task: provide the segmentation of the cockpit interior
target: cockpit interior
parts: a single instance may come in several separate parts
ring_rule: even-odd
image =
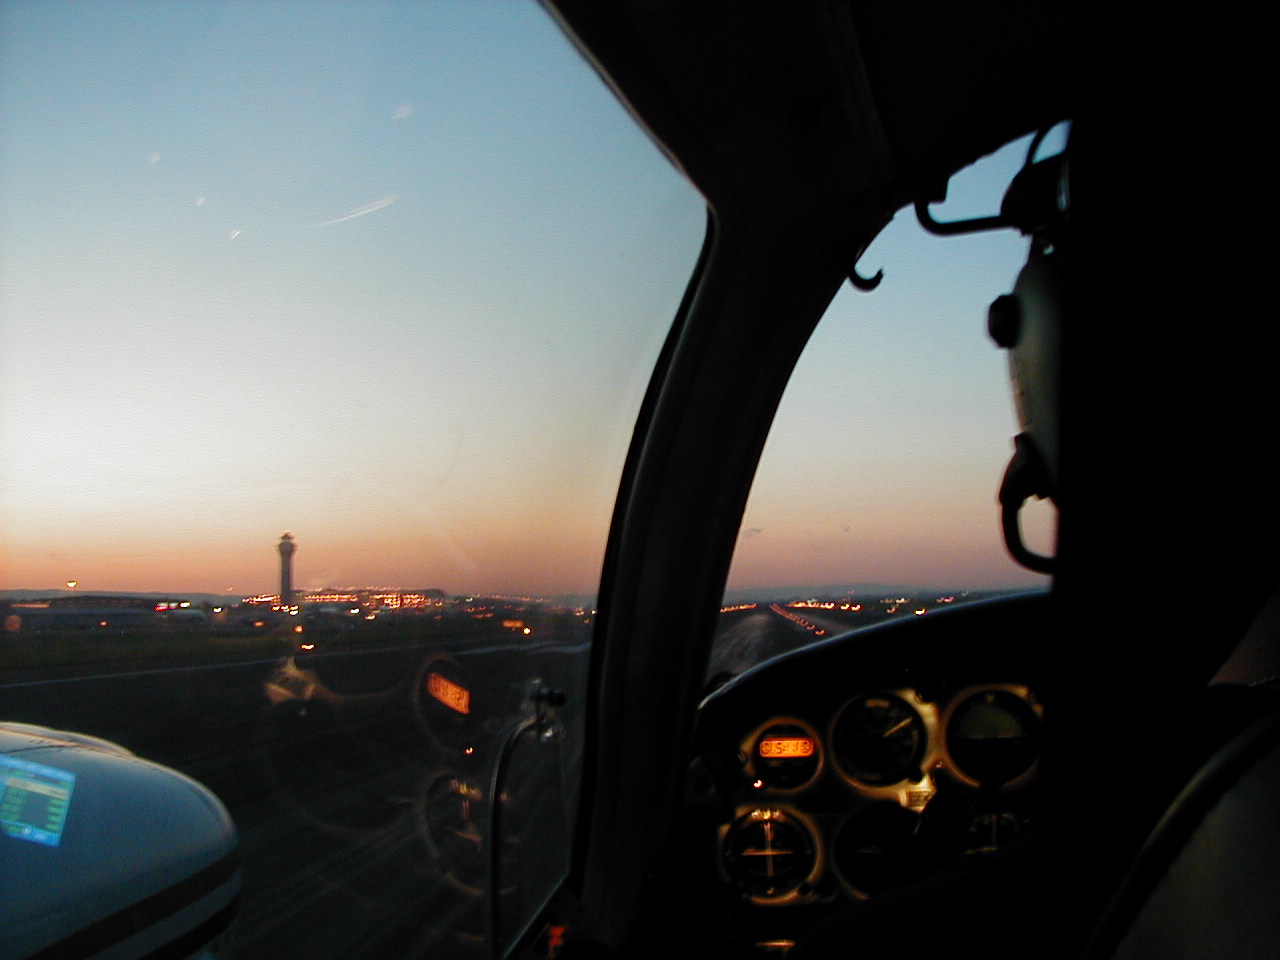
[[[535,316],[532,267],[509,275],[495,250],[473,238],[447,246],[443,289],[474,268],[461,345],[451,358],[473,384],[490,347],[466,339],[499,312],[476,289],[531,314],[494,386],[522,415],[503,446],[479,442],[485,398],[459,415],[431,363],[457,345],[428,330],[435,292],[401,296],[416,319],[377,345],[384,368],[336,372],[332,408],[288,413],[292,434],[407,383],[428,411],[406,429],[342,419],[327,452],[359,442],[369,458],[318,497],[354,513],[348,491],[394,506],[367,541],[379,549],[415,522],[434,536],[449,525],[420,501],[391,490],[377,456],[398,443],[422,450],[418,484],[434,496],[456,470],[478,502],[503,464],[518,474],[539,437],[573,468],[545,480],[552,519],[537,522],[505,487],[491,508],[530,543],[578,536],[577,515],[599,508],[599,589],[590,601],[551,610],[458,599],[457,620],[425,590],[411,627],[389,605],[289,611],[287,585],[251,640],[267,653],[250,668],[227,660],[205,669],[148,661],[6,673],[0,726],[7,777],[0,887],[20,882],[14,862],[53,891],[58,857],[95,861],[113,844],[111,793],[93,778],[138,773],[126,788],[131,809],[147,809],[147,781],[193,810],[211,840],[152,871],[155,888],[195,890],[219,924],[192,912],[188,930],[130,928],[129,885],[112,875],[110,905],[67,908],[105,952],[56,953],[92,942],[9,904],[14,956],[633,958],[650,956],[1077,958],[1280,956],[1280,514],[1271,504],[1275,357],[1264,339],[1265,216],[1257,157],[1262,65],[1238,21],[1085,9],[1068,3],[882,1],[541,0],[548,17],[705,207],[705,238],[673,318],[662,316],[643,378],[576,365],[597,341],[561,342],[554,311]],[[1004,461],[990,463],[989,512],[982,521],[1043,587],[838,632],[811,628],[803,644],[738,671],[710,669],[736,545],[773,420],[814,328],[838,295],[869,301],[896,267],[872,246],[892,221],[914,218],[940,244],[974,233],[1016,236],[1026,256],[983,314],[955,319],[1000,354],[1001,389],[1016,414]],[[322,285],[337,229],[359,224],[357,293],[372,297],[420,268],[413,249],[375,231],[422,200],[415,182],[298,215],[291,237],[321,238],[319,260],[298,256],[300,276]],[[558,507],[597,481],[613,427],[558,428],[534,411],[535,390],[556,394],[565,422],[596,403],[571,391],[591,379],[602,397],[636,394],[634,429],[618,443],[616,496]],[[954,216],[948,187],[972,164],[1025,143],[1020,168],[988,211]],[[254,376],[237,387],[231,405],[266,396],[280,376],[242,337],[223,350]],[[536,209],[488,195],[494,225],[541,256]],[[423,176],[468,180],[471,160],[448,159],[448,136],[413,154]],[[339,353],[358,340],[356,320],[316,347],[301,320],[276,352]],[[277,174],[250,215],[287,208],[315,170]],[[626,253],[575,247],[568,274],[621,272]],[[271,259],[234,226],[236,278],[256,276]],[[6,608],[6,656],[45,611]],[[17,804],[57,802],[57,831],[33,828]],[[467,566],[465,537],[440,534],[435,552]],[[282,302],[320,312],[324,301],[283,283]],[[1032,535],[1028,512],[1045,506],[1053,515],[1048,543]],[[146,854],[148,817],[138,814],[128,842]],[[271,143],[239,144],[235,175]],[[443,189],[422,206],[441,218],[455,198]],[[407,100],[377,118],[387,126],[413,115]],[[535,150],[490,139],[505,162]],[[14,150],[30,171],[58,158]]]
[[[1274,867],[1225,865],[1210,849],[1277,848],[1254,803],[1275,777],[1274,622],[1265,612],[1277,565],[1257,549],[1275,527],[1236,499],[1257,475],[1252,453],[1266,408],[1249,351],[1209,331],[1202,312],[1236,314],[1249,280],[1205,290],[1179,272],[1182,239],[1249,264],[1232,225],[1204,205],[1225,170],[1217,151],[1253,110],[1249,95],[1218,90],[1193,124],[1182,110],[1192,78],[1169,54],[1179,40],[1203,49],[1215,43],[1164,23],[1116,27],[1074,6],[819,4],[797,7],[640,4],[604,11],[570,1],[552,5],[607,80],[709,200],[713,235],[652,393],[620,496],[605,587],[608,643],[597,663],[573,890],[595,940],[629,956],[672,943],[742,955],[843,956],[866,951],[925,956],[969,942],[994,955],[1147,956],[1269,955],[1277,946]],[[853,634],[762,665],[705,698],[670,678],[697,675],[745,486],[790,362],[838,285],[873,291],[879,277],[860,257],[889,217],[913,211],[935,233],[1012,228],[1027,238],[1027,262],[1012,289],[992,290],[987,332],[1007,353],[1021,430],[992,516],[1019,562],[1053,574],[1048,594]],[[953,173],[1002,142],[1070,120],[1069,146],[1053,162],[1028,163],[999,208],[969,223],[939,223],[929,213]],[[1052,557],[1023,545],[1018,512],[1032,498],[1052,499],[1058,516]],[[659,627],[677,582],[683,584],[685,631]],[[637,695],[655,724],[634,722]]]

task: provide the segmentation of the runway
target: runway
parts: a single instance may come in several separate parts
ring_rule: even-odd
[[[214,663],[195,660],[97,664],[55,677],[28,672],[0,674],[0,719],[87,733],[118,742],[143,758],[177,769],[211,788],[229,809],[240,833],[244,862],[236,957],[258,960],[303,957],[377,958],[421,954],[466,958],[491,956],[490,931],[507,941],[517,935],[566,869],[582,757],[590,626],[563,618],[538,624],[532,638],[500,626],[442,625],[414,638],[327,644],[313,632],[315,651],[294,650],[287,656]],[[721,677],[814,640],[814,616],[803,624],[764,607],[722,615],[711,666]]]

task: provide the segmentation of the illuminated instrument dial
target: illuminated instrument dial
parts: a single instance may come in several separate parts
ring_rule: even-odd
[[[885,802],[864,808],[848,820],[841,828],[834,844],[833,858],[840,873],[851,887],[863,894],[876,895],[909,879],[904,873],[903,855],[918,825],[919,815],[894,803]]]
[[[424,826],[429,846],[444,877],[460,889],[470,892],[483,890],[488,864],[485,857],[484,835],[480,826],[486,814],[483,804],[483,794],[479,789],[455,777],[441,776],[430,785],[421,801],[420,817]]]
[[[752,749],[752,767],[761,786],[778,789],[794,789],[809,783],[816,775],[821,765],[821,752],[816,734],[805,725],[794,722],[782,722],[768,725],[756,736]]]
[[[795,892],[814,875],[817,864],[816,843],[808,827],[796,817],[781,810],[758,808],[742,816],[730,826],[723,842],[722,854],[724,868],[728,876],[749,894],[762,897],[780,897]]]
[[[1025,699],[1007,689],[991,689],[977,692],[961,701],[952,712],[946,725],[946,747],[956,768],[964,775],[981,784],[993,786],[1007,783],[1027,772],[1039,755],[1040,718],[1033,706]]]
[[[427,661],[420,669],[414,692],[417,717],[430,739],[448,751],[465,754],[475,747],[475,721],[481,704],[473,692],[475,684],[468,671],[448,655],[438,655]]]
[[[833,727],[832,750],[837,763],[846,775],[869,785],[883,786],[907,780],[918,780],[922,776],[921,765],[927,741],[927,733],[921,715],[901,697],[885,693],[869,693],[857,697],[842,710]]]

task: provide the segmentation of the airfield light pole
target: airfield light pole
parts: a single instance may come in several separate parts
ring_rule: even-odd
[[[292,560],[296,547],[292,535],[286,531],[281,537],[278,547],[281,559],[280,574],[280,605],[287,608],[292,605],[293,598],[292,579]]]

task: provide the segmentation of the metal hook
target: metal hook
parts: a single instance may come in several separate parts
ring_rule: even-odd
[[[935,235],[945,236],[999,229],[1013,226],[1010,222],[1000,215],[948,222],[936,221],[928,210],[929,201],[924,199],[915,201],[914,208],[920,225],[927,231]]]
[[[856,260],[849,272],[849,279],[852,286],[861,291],[866,292],[870,292],[877,288],[883,279],[883,269],[879,269],[872,277],[868,278],[860,275],[857,269]]]
[[[917,199],[914,204],[915,213],[922,228],[935,235],[945,236],[1016,227],[1014,222],[1003,214],[949,222],[937,221],[928,210],[929,202],[946,200],[946,183],[930,197]],[[1034,164],[1036,153],[1053,127],[1045,127],[1037,131],[1032,139],[1022,168],[1019,172],[1018,177]]]

